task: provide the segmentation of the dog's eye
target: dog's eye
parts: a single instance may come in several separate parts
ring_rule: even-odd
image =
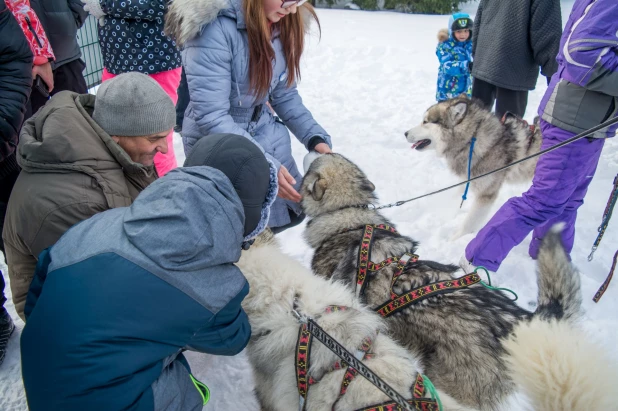
[[[430,123],[426,120],[423,120],[423,125],[426,124]]]

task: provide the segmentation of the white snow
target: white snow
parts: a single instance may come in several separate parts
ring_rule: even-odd
[[[360,165],[375,184],[383,204],[419,195],[459,181],[432,152],[422,153],[411,150],[403,135],[404,131],[420,122],[423,113],[434,101],[438,63],[435,54],[436,32],[447,24],[448,16],[409,15],[387,12],[370,12],[343,10],[318,10],[322,28],[321,41],[314,35],[307,48],[303,63],[303,78],[299,88],[304,101],[316,118],[333,137],[334,149]],[[615,280],[598,305],[592,302],[592,297],[608,273],[618,240],[618,223],[612,221],[592,263],[587,261],[614,177],[618,171],[618,138],[607,140],[598,169],[579,214],[573,260],[581,272],[585,317],[583,326],[593,338],[609,349],[614,360],[618,359],[615,345],[618,338],[618,286]],[[401,232],[421,241],[419,252],[422,258],[456,264],[472,234],[450,243],[447,239],[460,223],[470,204],[459,210],[460,199],[455,191],[423,199],[385,212]],[[204,410],[258,410],[253,393],[253,382],[244,354],[230,358],[190,353],[189,357],[194,373],[211,388],[212,398]],[[535,263],[527,255],[529,238],[513,250],[493,279],[500,286],[514,289],[520,296],[518,304],[533,310],[536,297]],[[20,368],[19,337],[23,322],[16,320],[18,328],[9,343],[7,358],[0,368],[0,410],[26,410]],[[302,238],[303,225],[280,235],[286,251],[309,267],[312,252]],[[530,93],[526,119],[532,120],[546,87],[545,78],[540,78],[536,90]],[[527,186],[505,186],[491,213],[509,198],[521,194]],[[305,149],[294,140],[293,151],[300,168]],[[179,135],[174,144],[180,164],[185,160]],[[563,0],[563,21],[568,17],[573,0]],[[16,318],[7,284],[7,309]],[[465,4],[465,10],[474,16],[476,4]],[[524,405],[514,402],[510,409],[525,409]],[[6,265],[1,267],[6,278]]]

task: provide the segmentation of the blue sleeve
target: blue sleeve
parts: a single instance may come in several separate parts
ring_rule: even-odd
[[[248,343],[251,335],[251,328],[246,314],[241,306],[242,301],[249,292],[249,284],[245,283],[244,287],[240,291],[223,309],[219,311],[209,323],[201,329],[197,331],[189,343],[186,348],[191,350],[218,355],[235,355],[242,351]]]
[[[253,142],[264,152],[263,148],[257,143],[247,131],[235,123],[230,113],[230,96],[232,85],[232,71],[233,57],[224,32],[221,19],[217,19],[205,27],[200,36],[187,44],[182,53],[182,57],[193,109],[195,120],[203,136],[220,133],[229,133],[244,136]],[[280,162],[265,152],[265,155],[279,168]]]
[[[26,299],[24,311],[24,314],[27,320],[34,308],[42,291],[44,283],[46,279],[49,265],[51,262],[49,248],[42,251],[39,256],[38,262],[36,266],[34,276],[29,289]]]
[[[468,74],[468,64],[469,60],[468,56],[460,55],[458,60],[455,55],[456,53],[447,40],[439,44],[436,50],[436,54],[439,60],[441,71],[450,76],[460,76]]]
[[[150,21],[159,20],[162,22],[167,9],[167,0],[100,0],[101,9],[109,16],[122,19],[138,19]]]
[[[331,138],[327,133],[315,120],[309,110],[305,107],[299,94],[295,83],[291,86],[287,88],[287,80],[281,80],[276,86],[271,95],[271,105],[277,114],[300,142],[308,149],[310,142],[313,137],[320,137],[332,148]]]

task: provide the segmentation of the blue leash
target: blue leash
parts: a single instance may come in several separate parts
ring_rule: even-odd
[[[476,137],[473,137],[471,141],[470,146],[468,161],[468,178],[466,179],[470,180],[471,174],[471,167],[473,152],[474,147],[476,139]],[[460,207],[460,209],[463,205],[463,202],[467,199],[467,195],[470,184],[470,181],[467,181],[464,193],[462,197],[462,201]]]

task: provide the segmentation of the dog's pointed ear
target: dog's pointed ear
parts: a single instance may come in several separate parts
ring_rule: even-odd
[[[306,186],[312,198],[316,201],[321,201],[327,188],[327,184],[326,180],[321,178],[321,176],[317,173],[310,173],[304,177],[308,183]]]
[[[468,107],[468,102],[457,102],[449,107],[448,112],[450,122],[452,126],[459,124],[465,117],[467,113]]]
[[[321,201],[323,197],[328,185],[326,180],[324,179],[318,178],[313,184],[312,191],[311,189],[312,198],[316,201]]]

